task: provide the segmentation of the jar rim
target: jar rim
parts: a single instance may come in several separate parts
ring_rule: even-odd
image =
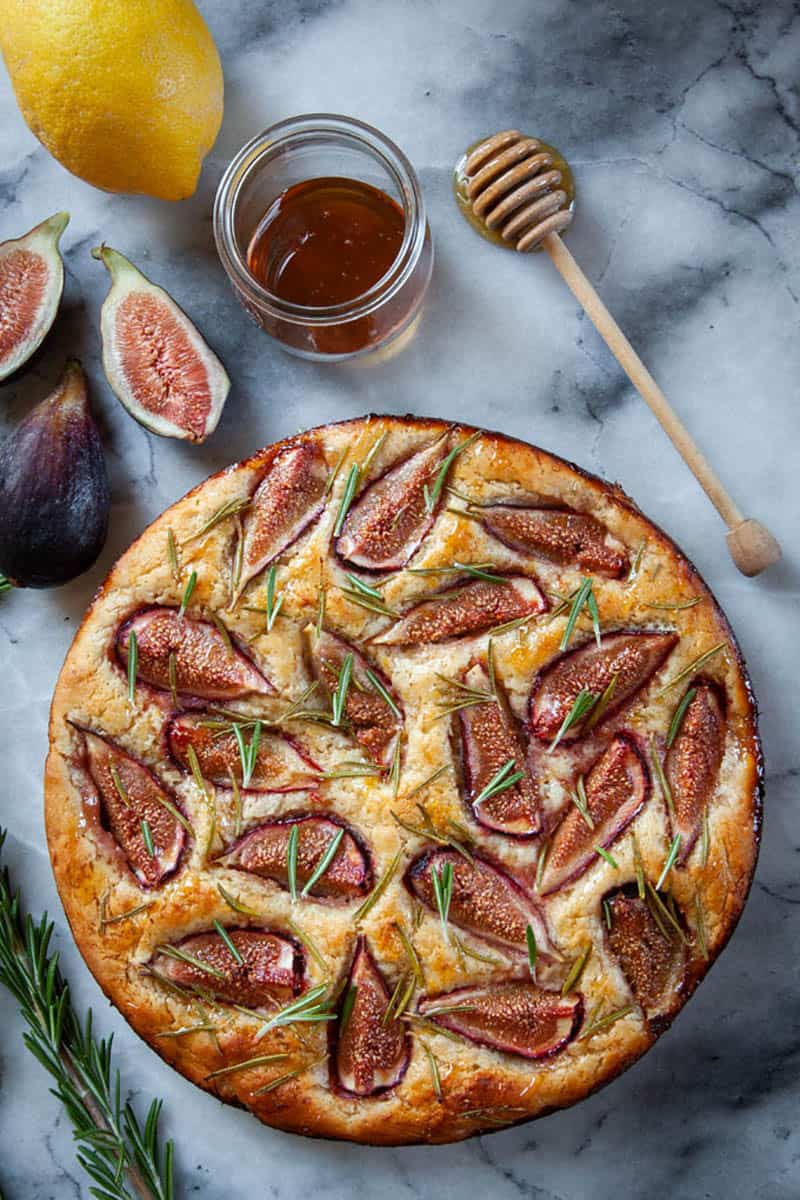
[[[376,128],[357,119],[336,114],[312,113],[289,118],[272,125],[243,145],[228,165],[217,188],[213,217],[214,235],[218,253],[227,273],[250,303],[285,321],[315,326],[346,322],[368,316],[391,299],[402,288],[413,271],[422,252],[426,234],[426,212],[420,182],[410,161],[394,142]],[[393,181],[402,199],[405,222],[403,239],[397,254],[387,271],[367,290],[351,300],[324,306],[311,306],[285,300],[261,284],[249,270],[235,234],[235,221],[238,202],[245,184],[271,158],[293,144],[303,145],[322,134],[365,152],[382,166]]]

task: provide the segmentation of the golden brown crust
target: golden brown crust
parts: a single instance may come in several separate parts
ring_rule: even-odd
[[[85,616],[60,676],[52,704],[45,785],[47,833],[56,881],[76,942],[104,991],[144,1039],[189,1079],[283,1130],[381,1144],[451,1141],[571,1104],[614,1077],[651,1045],[656,1034],[638,1009],[544,1061],[532,1062],[428,1031],[414,1037],[411,1064],[397,1088],[369,1100],[348,1099],[331,1091],[324,1055],[328,1037],[323,1026],[278,1028],[256,1043],[257,1021],[223,1006],[173,995],[142,969],[157,945],[223,923],[247,924],[221,898],[218,882],[260,916],[249,923],[286,932],[292,919],[321,947],[327,970],[308,956],[308,986],[345,976],[356,936],[354,905],[297,904],[269,881],[203,861],[211,816],[194,783],[168,758],[163,731],[172,710],[170,695],[139,687],[135,708],[128,707],[126,679],[112,652],[118,625],[146,604],[179,604],[190,570],[198,571],[192,609],[197,616],[219,614],[276,687],[283,706],[305,687],[301,629],[315,618],[321,559],[331,535],[349,463],[362,461],[378,435],[388,433],[372,467],[373,475],[448,429],[441,421],[376,416],[324,427],[266,449],[204,482],[155,521],[116,564]],[[454,463],[450,482],[476,500],[527,493],[592,514],[634,555],[645,544],[634,580],[595,579],[603,628],[675,628],[681,642],[658,678],[660,688],[713,644],[726,642],[702,670],[724,689],[727,703],[725,756],[710,810],[707,860],[698,844],[670,885],[688,927],[690,968],[682,996],[685,1000],[727,941],[745,902],[756,859],[760,818],[760,761],[755,708],[744,666],[724,616],[692,566],[623,493],[550,454],[498,434],[486,433]],[[404,861],[388,890],[359,926],[392,986],[404,968],[405,956],[394,922],[411,929],[411,900],[401,881],[403,868],[426,844],[390,819],[390,808],[413,824],[419,817],[409,793],[452,754],[446,721],[431,721],[435,672],[455,676],[465,669],[485,637],[414,649],[375,646],[371,652],[401,698],[406,731],[401,788],[395,799],[389,782],[368,778],[329,781],[314,794],[291,793],[268,802],[269,814],[329,809],[365,836],[379,877],[399,849]],[[250,495],[277,453],[306,438],[319,442],[330,467],[348,450],[322,518],[279,559],[278,585],[284,596],[282,615],[270,634],[263,634],[263,616],[245,609],[264,604],[264,576],[254,579],[235,613],[227,612],[235,518],[186,543],[223,502]],[[178,797],[196,832],[178,872],[158,889],[144,892],[92,815],[91,787],[82,763],[80,740],[69,720],[102,731],[152,768]],[[634,879],[634,834],[647,876],[658,879],[670,837],[666,809],[655,781],[651,800],[613,847],[617,870],[603,860],[546,902],[547,919],[558,950],[568,964],[591,942],[593,949],[579,985],[591,1020],[632,1003],[625,979],[605,949],[600,901],[610,888]],[[569,594],[581,580],[580,571],[519,556],[485,534],[477,523],[442,510],[413,565],[486,561],[530,572],[548,594]],[[531,680],[558,652],[564,616],[536,621],[494,639],[495,663],[517,717],[524,717]],[[460,956],[443,942],[436,914],[426,913],[413,936],[431,994],[513,973],[520,964],[493,965]],[[349,603],[340,590],[341,568],[327,555],[327,621],[338,634],[359,644],[387,621]],[[659,697],[652,687],[626,711],[624,725],[646,746],[651,733],[664,737],[682,685]],[[486,853],[533,887],[536,843],[496,835],[472,824],[469,828]],[[434,819],[467,821],[453,772],[447,772],[424,793]],[[325,729],[302,727],[302,736],[324,767],[355,756],[353,748]],[[383,595],[394,608],[431,591],[432,580],[404,574],[388,582]],[[551,815],[565,802],[564,780],[542,764],[545,807]],[[208,1078],[212,1073],[257,1054],[288,1053],[283,1063]],[[217,788],[218,834],[213,853],[232,840],[229,794]],[[181,547],[181,577],[174,578],[166,550],[169,528]],[[285,1071],[309,1064],[307,1070],[270,1091],[252,1094]],[[423,1042],[435,1056],[442,1079],[438,1100]],[[277,711],[258,696],[237,706],[244,712]],[[698,597],[702,601],[682,610],[653,607]],[[112,920],[145,902],[149,906],[126,920]],[[214,1026],[175,1036],[189,1025]]]

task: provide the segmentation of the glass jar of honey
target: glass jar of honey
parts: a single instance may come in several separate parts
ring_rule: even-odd
[[[312,114],[279,122],[242,147],[227,169],[218,187],[214,212],[214,234],[221,262],[242,304],[261,327],[293,353],[316,360],[338,361],[384,348],[410,330],[419,315],[432,270],[433,249],[419,180],[404,153],[377,129],[354,119],[329,114]]]

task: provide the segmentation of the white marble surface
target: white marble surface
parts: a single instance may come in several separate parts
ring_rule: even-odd
[[[6,857],[33,908],[49,907],[76,997],[95,1006],[102,1030],[114,1030],[123,1075],[144,1093],[165,1096],[168,1131],[177,1138],[179,1197],[381,1196],[388,1200],[491,1194],[495,1200],[604,1200],[642,1196],[795,1198],[800,1150],[796,1097],[800,1019],[797,943],[800,925],[797,711],[798,631],[797,501],[800,256],[798,186],[800,11],[792,0],[762,3],[621,0],[580,5],[566,0],[331,0],[207,0],[202,4],[221,49],[227,85],[225,122],[194,199],[179,205],[101,194],[65,174],[23,126],[5,76],[0,77],[0,239],[14,235],[59,207],[73,212],[64,240],[68,277],[64,308],[46,354],[26,377],[0,390],[0,422],[9,427],[45,392],[67,352],[80,354],[94,379],[94,403],[103,425],[113,490],[112,535],[93,572],[61,591],[11,595],[0,601],[0,661],[3,763],[0,820],[11,829]],[[675,1027],[637,1067],[583,1105],[533,1125],[443,1149],[376,1150],[292,1139],[206,1097],[164,1066],[110,1010],[72,945],[52,883],[42,828],[41,793],[48,698],[82,609],[115,558],[154,515],[209,472],[300,427],[369,410],[433,414],[475,421],[533,440],[621,483],[694,559],[732,618],[760,698],[768,771],[766,820],[761,861],[749,906],[732,943]],[[421,171],[438,258],[423,324],[411,348],[381,369],[317,366],[288,358],[248,323],[229,292],[215,258],[210,231],[211,196],[223,165],[241,142],[277,118],[312,110],[342,111],[376,123],[401,144]],[[516,257],[481,243],[459,218],[450,199],[450,166],[468,141],[512,123],[562,147],[576,169],[580,205],[569,243],[743,506],[770,524],[787,550],[784,564],[756,583],[741,578],[727,559],[720,521],[545,260]],[[103,237],[167,285],[204,328],[228,366],[234,386],[218,433],[200,449],[150,437],[122,412],[99,372],[97,317],[107,278],[87,251]],[[63,1115],[21,1041],[22,1024],[6,994],[0,995],[0,1186],[9,1200],[88,1196]]]

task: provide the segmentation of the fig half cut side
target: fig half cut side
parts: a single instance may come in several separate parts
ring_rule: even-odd
[[[476,580],[445,591],[412,607],[395,623],[372,639],[373,644],[411,647],[423,644],[435,644],[482,633],[511,621],[545,612],[549,604],[532,578],[511,574],[501,581]]]
[[[179,713],[170,720],[167,727],[167,743],[171,756],[185,774],[191,771],[189,748],[193,748],[204,779],[221,787],[231,786],[231,778],[244,790],[242,758],[230,718],[220,719],[208,713]],[[321,778],[322,769],[311,757],[301,742],[280,730],[262,727],[259,734],[255,759],[246,791],[286,792],[306,790]],[[245,725],[242,731],[246,744],[251,742],[255,730],[246,724],[248,718],[243,718]]]
[[[69,220],[68,212],[58,212],[18,238],[0,243],[0,381],[9,377],[31,358],[43,341],[55,320],[63,291],[64,269],[59,247],[59,240]]]
[[[242,651],[227,641],[216,625],[204,620],[181,615],[176,607],[154,606],[140,611],[121,624],[116,637],[116,650],[119,661],[127,672],[131,632],[136,634],[137,656],[136,680],[168,692],[174,686],[179,695],[208,700],[231,700],[255,694],[266,695],[275,693],[271,683]]]
[[[598,700],[614,681],[612,694],[602,716],[603,721],[634,699],[660,668],[679,641],[677,633],[646,630],[626,630],[602,635],[599,645],[592,639],[558,656],[540,672],[534,681],[529,703],[529,721],[532,734],[539,740],[550,742],[557,737],[579,694],[583,691],[590,691]],[[591,724],[592,712],[590,708],[584,718],[574,724],[561,741],[566,744],[582,737]]]
[[[504,1053],[517,1055],[529,1059],[549,1058],[565,1048],[577,1034],[583,1018],[583,1000],[577,992],[566,996],[542,988],[529,980],[514,980],[458,989],[450,992],[424,998],[418,1005],[418,1012],[429,1021],[476,1043]]]
[[[238,599],[250,581],[263,571],[303,534],[319,517],[323,511],[328,471],[324,455],[318,443],[309,441],[285,450],[272,462],[243,513],[243,545],[240,577],[234,600]]]
[[[92,251],[93,256],[103,262],[111,276],[111,287],[101,309],[101,327],[104,369],[110,386],[128,413],[148,430],[159,435],[201,443],[216,428],[231,384],[225,369],[186,314],[164,289],[153,284],[123,255],[104,244]]]
[[[586,814],[576,806],[570,807],[552,837],[540,887],[543,896],[553,893],[572,883],[594,864],[602,861],[598,849],[607,850],[622,833],[643,807],[650,794],[650,777],[644,758],[632,736],[619,732],[591,769],[585,781]]]
[[[178,869],[186,838],[184,827],[176,815],[183,817],[179,801],[157,778],[151,770],[105,735],[74,725],[83,740],[87,769],[98,795],[102,825],[107,829],[121,850],[131,870],[143,887],[157,887]]]
[[[592,574],[598,574],[618,579],[628,571],[629,561],[624,546],[592,515],[571,510],[510,503],[483,505],[473,514],[484,529],[511,549],[534,557],[538,557]]]
[[[333,845],[335,838],[339,838],[333,857],[306,894],[315,898],[329,900],[348,900],[361,897],[371,889],[373,876],[369,855],[351,829],[329,814],[319,814],[296,816],[262,824],[248,832],[215,861],[218,865],[235,868],[275,882],[284,890],[289,890],[288,849],[291,832],[296,829],[296,887],[301,891],[317,872]]]
[[[725,697],[718,685],[710,681],[698,678],[692,681],[686,694],[694,692],[685,709],[678,731],[666,757],[665,772],[672,798],[672,820],[673,832],[681,835],[677,864],[683,865],[691,853],[701,829],[703,817],[715,790],[724,754],[726,735]]]
[[[397,1085],[405,1074],[410,1056],[410,1041],[403,1022],[395,1017],[386,1020],[391,995],[387,984],[370,951],[364,935],[357,939],[352,965],[342,994],[338,1020],[330,1025],[331,1055],[331,1081],[336,1090],[348,1095],[364,1098],[384,1093]]]
[[[274,1001],[283,1002],[299,995],[304,985],[305,961],[301,948],[289,937],[278,933],[248,928],[225,930],[237,953],[235,957],[224,938],[217,932],[205,932],[191,935],[177,942],[158,947],[149,964],[157,974],[179,988],[209,995],[218,1000],[248,1008],[273,1010]]]
[[[685,983],[686,967],[686,945],[674,928],[662,919],[657,920],[647,899],[638,896],[635,885],[627,885],[604,898],[607,926],[605,935],[608,949],[619,964],[634,997],[649,1019],[666,1016],[678,1006]]]
[[[447,438],[440,438],[391,467],[381,476],[368,485],[350,508],[335,544],[336,553],[344,562],[359,569],[374,572],[399,570],[410,560],[435,522],[444,497],[444,488],[440,489],[433,505],[429,506],[426,496],[430,495],[447,453]]]

